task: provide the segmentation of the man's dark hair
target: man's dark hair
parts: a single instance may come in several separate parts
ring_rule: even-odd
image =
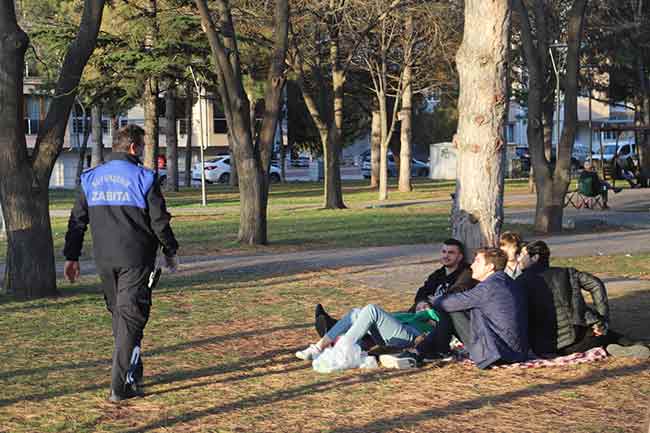
[[[118,130],[116,140],[113,144],[112,149],[115,152],[128,152],[129,148],[131,144],[143,145],[144,130],[139,125],[130,124],[123,127]]]
[[[459,251],[463,256],[464,259],[466,257],[463,243],[458,240],[453,238],[450,238],[444,241],[443,240],[443,244],[449,246],[454,246],[458,247]]]
[[[550,256],[550,249],[544,241],[537,240],[539,241],[533,241],[526,244],[523,246],[526,248],[528,255],[532,258],[536,255],[540,256],[537,262],[547,267],[549,266]]]
[[[476,250],[476,255],[482,254],[484,258],[486,263],[494,265],[494,271],[501,271],[506,268],[507,260],[507,255],[501,249],[497,248],[489,247],[481,248]]]

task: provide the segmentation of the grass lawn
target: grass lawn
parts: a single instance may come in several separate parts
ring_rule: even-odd
[[[338,316],[351,307],[375,301],[392,310],[406,307],[412,295],[349,283],[347,269],[317,273],[277,275],[273,277],[206,272],[164,279],[154,296],[154,304],[144,343],[147,397],[116,406],[107,403],[112,342],[110,321],[94,279],[87,279],[72,287],[61,282],[64,297],[20,303],[4,297],[0,305],[0,433],[80,432],[328,432],[332,433],[381,432],[638,432],[650,395],[650,372],[648,363],[616,359],[590,364],[560,368],[482,371],[470,366],[457,364],[411,370],[355,370],[322,376],[292,354],[317,336],[310,325],[314,302],[320,301]],[[650,308],[649,292],[611,293],[613,314],[621,318],[617,328],[649,340],[649,329],[634,328]]]

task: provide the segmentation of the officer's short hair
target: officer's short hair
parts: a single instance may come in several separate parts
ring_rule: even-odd
[[[132,143],[142,145],[144,144],[144,130],[139,125],[129,124],[119,129],[117,133],[117,137],[111,149],[115,152],[127,152],[129,148]]]

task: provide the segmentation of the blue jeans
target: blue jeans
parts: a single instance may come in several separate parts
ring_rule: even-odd
[[[367,334],[370,334],[377,344],[391,347],[402,348],[412,346],[417,336],[421,334],[419,330],[411,326],[403,324],[381,308],[373,304],[369,304],[361,309],[354,308],[344,316],[327,332],[326,336],[332,340],[343,334],[350,338],[352,341],[357,342]]]

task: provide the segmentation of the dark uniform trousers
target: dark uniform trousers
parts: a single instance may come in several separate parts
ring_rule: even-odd
[[[112,360],[112,388],[117,392],[124,392],[126,385],[126,380],[136,346],[140,348],[144,329],[149,317],[152,297],[151,290],[148,286],[150,274],[153,270],[153,266],[144,266],[124,268],[103,267],[99,265],[98,270],[102,283],[107,309],[112,313],[112,328],[114,340],[114,348]],[[131,372],[136,383],[142,379],[143,369],[141,358],[138,356]]]

